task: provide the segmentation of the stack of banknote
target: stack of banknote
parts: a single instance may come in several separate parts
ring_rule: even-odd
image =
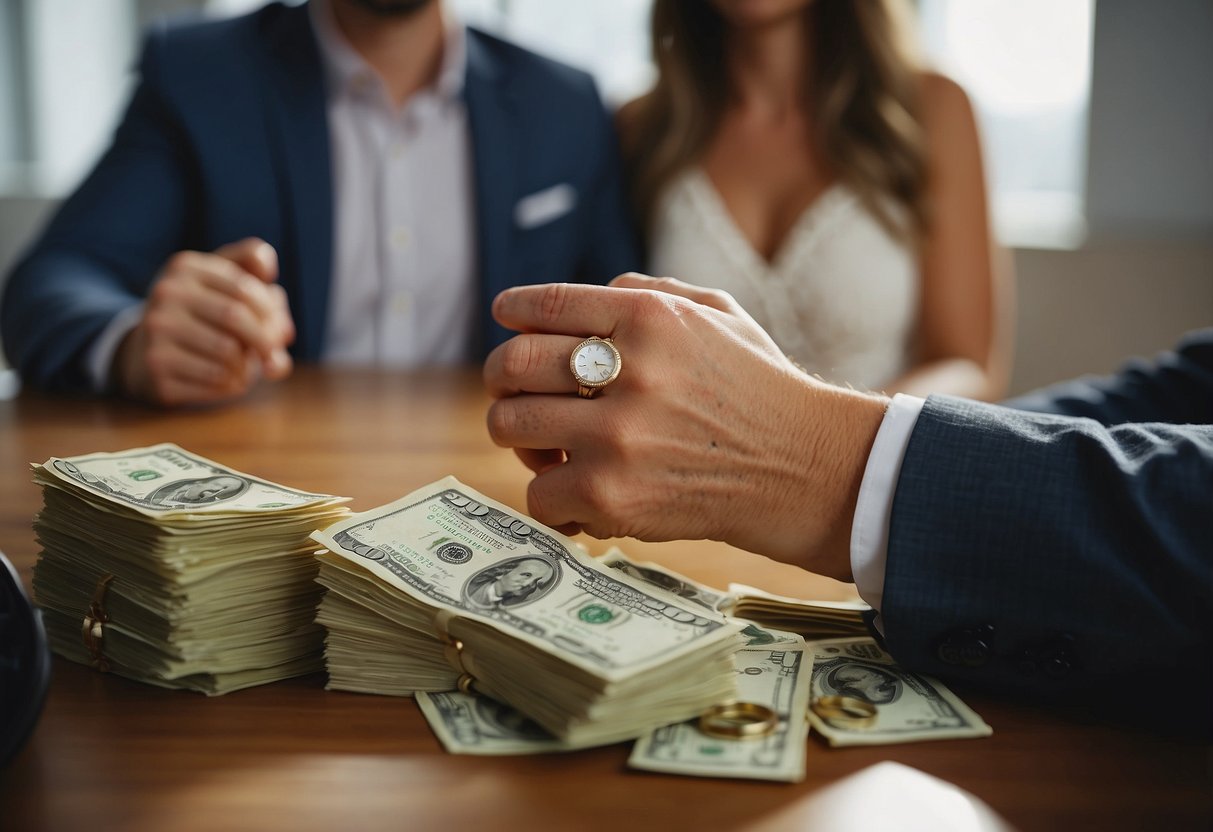
[[[512,707],[558,740],[575,746],[615,742],[697,715],[710,706],[736,697],[734,655],[743,645],[742,626],[709,609],[653,588],[582,554],[574,542],[450,478],[428,485],[393,503],[346,519],[313,535],[324,547],[318,581],[327,588],[317,618],[327,629],[325,653],[331,688],[400,695],[422,692],[477,692]]]
[[[730,583],[727,592],[706,586],[655,563],[632,560],[615,546],[601,556],[602,562],[626,573],[731,617],[762,625],[767,628],[795,633],[808,640],[847,636],[864,636],[869,633],[863,617],[871,608],[856,595],[853,600],[811,600],[782,596],[740,583]]]
[[[725,738],[706,734],[697,718],[654,729],[637,740],[628,761],[629,767],[691,776],[795,782],[804,779],[809,723],[833,746],[875,745],[988,736],[992,729],[940,682],[902,670],[869,636],[805,642],[800,636],[741,621],[747,644],[734,655],[738,701],[770,709],[779,718],[774,729],[753,737]],[[452,754],[513,755],[570,751],[587,745],[560,740],[510,706],[482,696],[454,691],[416,695],[422,711],[441,744]],[[652,585],[654,593],[670,593],[708,609],[730,608],[733,596],[694,581],[658,564],[634,561],[615,547],[599,559],[602,563]]]
[[[655,729],[637,739],[627,763],[631,768],[695,776],[798,782],[805,777],[807,723],[806,714],[813,655],[799,635],[753,630],[750,643],[733,655],[734,670],[738,679],[737,700],[770,708],[777,720],[772,730],[754,738],[725,738],[704,734],[697,717]],[[477,755],[511,755],[571,751],[589,744],[559,740],[510,706],[482,696],[455,691],[443,693],[417,693],[418,704],[434,732],[449,753]]]
[[[729,614],[770,627],[798,633],[809,640],[849,636],[862,636],[869,633],[863,615],[871,609],[863,600],[845,601],[811,600],[786,597],[743,584],[730,583],[728,593],[729,602],[724,608]]]
[[[67,658],[155,685],[196,690],[213,695],[318,670],[322,667],[322,629],[313,622],[319,595],[311,532],[349,514],[342,498],[300,491],[243,474],[167,443],[152,447],[48,461],[33,465],[35,482],[43,488],[44,504],[33,525],[42,550],[34,569],[33,586],[53,648]]]

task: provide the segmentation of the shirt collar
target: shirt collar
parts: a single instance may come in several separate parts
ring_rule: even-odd
[[[315,33],[330,94],[340,91],[364,89],[368,83],[381,83],[374,71],[349,43],[341,32],[327,0],[310,0],[308,8],[310,19]],[[467,35],[465,26],[453,16],[449,8],[444,8],[445,38],[441,64],[434,83],[425,89],[444,101],[451,101],[460,97],[465,83],[467,64]]]

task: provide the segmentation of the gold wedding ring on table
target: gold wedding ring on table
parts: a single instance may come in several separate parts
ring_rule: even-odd
[[[875,724],[877,717],[877,710],[874,704],[858,698],[838,695],[827,695],[817,697],[811,701],[810,707],[815,715],[837,727],[845,729],[860,730],[870,728]]]
[[[612,382],[618,377],[622,364],[620,353],[610,339],[591,336],[580,343],[574,348],[570,356],[569,367],[578,385],[578,395],[583,398],[592,398],[603,388]]]
[[[745,702],[729,702],[712,706],[702,713],[698,721],[698,728],[702,734],[717,738],[734,740],[743,739],[757,739],[772,734],[778,726],[779,719],[777,713],[769,707],[761,704]]]

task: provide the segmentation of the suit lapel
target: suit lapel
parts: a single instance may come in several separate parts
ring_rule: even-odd
[[[474,190],[476,198],[475,215],[478,244],[477,258],[480,277],[480,334],[500,329],[492,320],[490,310],[492,298],[511,283],[512,264],[510,259],[514,229],[513,215],[515,187],[515,174],[521,137],[506,70],[491,52],[479,33],[469,28],[467,41],[468,57],[465,90],[473,159]],[[499,338],[478,345],[483,352]]]
[[[333,197],[324,76],[306,6],[281,8],[277,16],[267,20],[265,38],[268,57],[266,113],[281,203],[284,207],[286,224],[284,250],[279,252],[283,283],[292,299],[292,312],[298,332],[295,352],[303,360],[318,360],[322,354],[332,267]]]

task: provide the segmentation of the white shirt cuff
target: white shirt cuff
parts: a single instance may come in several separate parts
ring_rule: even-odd
[[[104,393],[108,390],[114,355],[124,336],[137,326],[143,314],[145,304],[139,303],[116,314],[93,342],[85,354],[85,370],[93,392]]]
[[[908,441],[926,399],[897,393],[888,407],[869,456],[859,492],[852,529],[850,554],[853,576],[858,593],[876,612],[874,626],[883,634],[883,626],[880,616],[886,567],[890,518],[893,499]]]

